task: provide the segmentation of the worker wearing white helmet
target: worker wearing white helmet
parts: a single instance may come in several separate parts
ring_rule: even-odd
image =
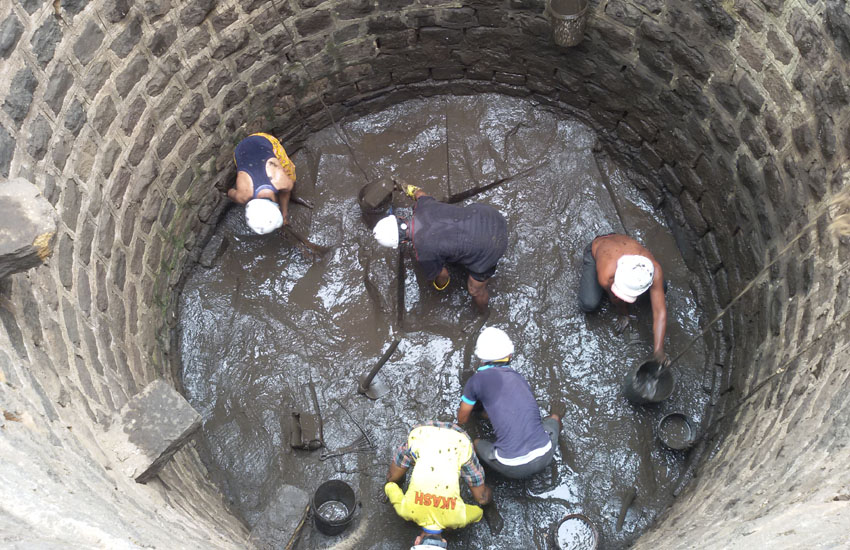
[[[234,157],[237,167],[236,185],[227,191],[227,196],[236,203],[246,205],[246,223],[257,234],[267,234],[287,223],[288,206],[296,178],[295,168],[279,141],[269,134],[257,133],[247,137],[238,144],[234,152]]]
[[[480,404],[488,416],[495,433],[495,441],[476,439],[473,444],[480,461],[505,476],[516,479],[528,477],[544,469],[553,459],[560,430],[563,411],[541,420],[539,408],[530,386],[523,376],[510,367],[510,362],[514,353],[514,346],[510,338],[503,330],[488,326],[478,337],[475,348],[475,355],[483,362],[464,387],[457,416],[458,425],[469,421],[473,410]]]
[[[481,204],[474,204],[463,207],[439,202],[417,187],[408,184],[405,188],[405,193],[416,201],[412,218],[408,221],[391,215],[380,220],[373,229],[373,234],[381,246],[397,248],[400,242],[411,242],[418,262],[425,276],[437,290],[444,290],[451,281],[447,264],[458,264],[468,270],[467,289],[479,311],[485,311],[489,302],[488,280],[495,274],[497,264],[507,248],[507,221],[495,208]]]
[[[603,298],[606,292],[611,302],[617,307],[620,318],[618,324],[621,331],[628,325],[628,304],[634,303],[638,298],[648,292],[653,314],[653,355],[655,360],[663,364],[666,360],[664,345],[667,312],[665,294],[665,283],[661,267],[650,252],[635,240],[625,235],[617,234],[610,234],[597,237],[585,248],[578,296],[580,308],[587,313],[592,313],[600,307]]]

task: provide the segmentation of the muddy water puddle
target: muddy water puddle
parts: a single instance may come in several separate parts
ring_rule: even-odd
[[[331,127],[315,134],[292,156],[299,172],[295,193],[314,202],[315,209],[290,206],[292,227],[330,251],[317,260],[280,235],[253,236],[245,225],[242,207],[232,208],[217,229],[231,244],[211,269],[196,268],[182,290],[180,319],[183,378],[187,398],[204,418],[199,448],[213,480],[249,526],[258,526],[253,540],[261,547],[284,547],[299,518],[275,516],[282,492],[296,486],[309,496],[326,479],[343,479],[353,487],[361,504],[346,534],[330,538],[305,528],[299,548],[399,549],[409,547],[419,529],[402,519],[380,498],[390,455],[416,423],[430,419],[453,420],[463,384],[472,372],[464,367],[477,317],[466,290],[464,273],[454,270],[448,290],[439,293],[422,280],[410,255],[405,256],[403,323],[396,317],[396,252],[378,247],[363,222],[355,199],[365,177],[391,176],[417,185],[439,199],[543,163],[528,174],[469,200],[494,206],[509,219],[509,247],[490,283],[490,324],[510,333],[517,349],[513,366],[527,378],[544,413],[555,400],[567,405],[559,449],[552,467],[526,481],[509,480],[487,473],[506,527],[493,536],[484,521],[446,535],[451,547],[491,549],[551,548],[555,524],[568,513],[583,513],[598,527],[601,548],[623,548],[633,541],[672,500],[672,493],[686,467],[686,456],[663,448],[653,432],[663,414],[680,410],[700,426],[708,399],[702,388],[705,351],[697,344],[673,368],[677,388],[670,399],[653,407],[633,407],[621,395],[622,380],[651,350],[651,310],[648,303],[638,303],[627,336],[616,334],[616,314],[608,304],[590,317],[579,310],[576,297],[583,248],[595,235],[625,230],[648,245],[669,277],[667,353],[675,356],[697,332],[699,316],[689,285],[689,274],[665,225],[633,186],[626,172],[593,156],[594,133],[585,126],[520,99],[491,95],[470,97],[439,97],[411,101],[343,125],[357,160]],[[326,449],[311,451],[290,448],[291,412],[315,414],[309,383],[316,386]],[[402,341],[377,378],[391,390],[376,402],[356,393],[358,377],[369,371],[397,335]],[[377,448],[319,460],[322,452],[345,448],[361,438],[360,424]],[[633,485],[638,491],[621,531],[614,529],[624,495]],[[487,435],[488,425],[470,425],[470,436]],[[410,200],[396,199],[408,211]]]

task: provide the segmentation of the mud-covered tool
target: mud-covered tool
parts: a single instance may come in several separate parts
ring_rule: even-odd
[[[293,550],[296,546],[298,542],[301,532],[310,514],[311,506],[309,502],[308,502],[296,527],[285,548],[285,550]]]
[[[357,390],[359,394],[363,394],[373,400],[376,400],[388,392],[389,388],[379,380],[375,381],[375,377],[380,369],[388,360],[398,347],[400,340],[396,338],[376,364],[368,373],[360,377]]]
[[[309,250],[309,251],[318,256],[322,256],[330,250],[330,247],[321,246],[311,242],[299,233],[288,224],[283,226],[283,231],[295,238],[298,242]]]
[[[309,209],[314,209],[314,206],[312,202],[306,199],[301,198],[293,195],[290,196],[290,201],[297,204],[301,205]]]
[[[621,530],[627,513],[636,496],[637,492],[636,488],[633,485],[624,495],[622,501],[621,506],[616,525],[616,530],[619,531]]]

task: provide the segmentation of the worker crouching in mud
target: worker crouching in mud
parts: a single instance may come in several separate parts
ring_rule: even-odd
[[[528,477],[543,470],[553,460],[561,427],[562,410],[541,420],[538,406],[528,382],[509,365],[514,353],[513,343],[505,332],[495,327],[489,327],[481,332],[476,343],[475,354],[483,363],[465,384],[457,416],[458,424],[465,424],[470,418],[477,403],[481,404],[492,425],[496,438],[495,442],[476,439],[474,444],[477,455],[484,464],[506,477],[517,479]]]
[[[418,262],[424,272],[425,277],[438,290],[444,290],[450,282],[450,276],[446,264],[453,263],[461,265],[469,272],[467,284],[468,291],[479,311],[486,311],[489,302],[488,281],[495,273],[497,264],[507,248],[507,224],[505,218],[495,209],[487,205],[477,204],[462,207],[439,202],[417,187],[410,185],[405,188],[405,193],[416,201],[412,218],[405,220],[392,215],[385,217],[376,224],[372,234],[382,246],[397,248],[399,242],[411,242]]]
[[[653,358],[663,365],[667,360],[664,350],[667,312],[665,297],[665,284],[661,267],[650,252],[638,242],[628,236],[619,234],[610,234],[595,238],[584,250],[582,271],[578,295],[580,308],[587,313],[595,312],[599,307],[606,291],[613,304],[617,307],[619,315],[618,327],[622,332],[628,324],[628,304],[632,303],[648,290],[653,316]]]
[[[484,472],[474,452],[472,443],[468,435],[457,425],[445,422],[432,421],[415,426],[411,431],[406,442],[398,448],[388,471],[385,492],[398,515],[405,519],[413,521],[423,529],[416,539],[413,548],[419,550],[448,547],[441,534],[444,529],[456,529],[481,520],[483,513],[482,507],[465,504],[460,495],[459,477],[464,479],[477,503],[483,507],[492,500],[492,490],[484,484]],[[413,469],[406,494],[398,485],[412,465]]]
[[[246,223],[257,234],[267,234],[288,223],[288,207],[291,193],[296,179],[295,168],[279,141],[269,134],[257,133],[247,137],[238,144],[234,152],[234,157],[237,167],[236,185],[227,191],[227,196],[236,203],[245,205]]]

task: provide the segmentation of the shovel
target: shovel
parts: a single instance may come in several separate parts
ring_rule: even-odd
[[[330,247],[321,246],[311,242],[299,233],[288,224],[283,226],[283,230],[297,240],[302,245],[308,249],[314,254],[318,256],[322,256],[330,250]]]
[[[357,389],[358,393],[366,395],[369,399],[376,400],[390,391],[389,388],[379,380],[375,381],[374,379],[380,369],[388,360],[398,347],[400,340],[396,338],[369,373],[360,377]]]

